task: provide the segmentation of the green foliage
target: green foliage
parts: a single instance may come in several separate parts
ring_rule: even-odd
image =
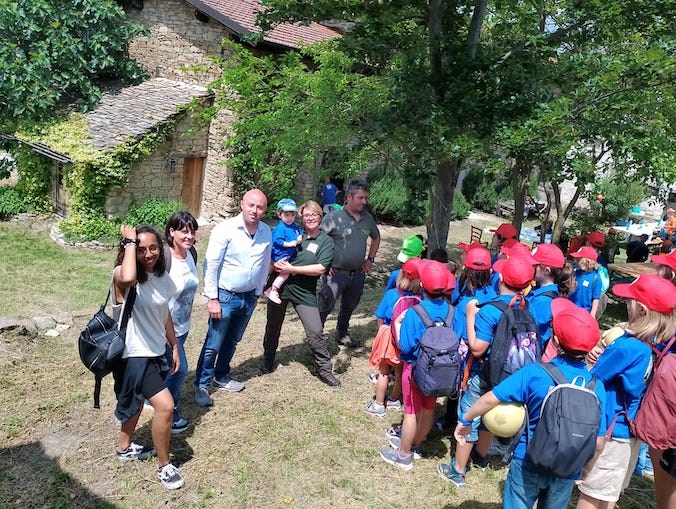
[[[155,197],[150,197],[140,205],[133,203],[129,206],[129,211],[124,221],[125,224],[135,225],[142,224],[153,226],[163,231],[168,220],[173,213],[185,209],[184,204],[177,200],[162,201]]]
[[[465,177],[462,183],[462,193],[465,197],[469,197],[469,202],[473,208],[491,213],[495,212],[496,204],[499,198],[507,198],[511,197],[512,192],[509,181],[506,175],[496,174],[485,170],[480,168],[472,168]]]
[[[14,187],[8,186],[0,187],[0,221],[12,216],[23,212],[27,212],[27,207],[20,192]]]
[[[467,218],[472,207],[463,194],[460,190],[456,189],[454,193],[453,206],[451,217],[452,221],[461,220]]]
[[[19,180],[17,184],[17,189],[25,201],[27,209],[32,212],[42,213],[52,211],[52,205],[51,201],[52,169],[53,162],[48,158],[38,155],[29,148],[21,146],[16,154],[16,158],[19,171]]]
[[[5,179],[10,177],[12,171],[16,170],[16,161],[12,157],[8,155],[0,154],[0,180]]]
[[[128,22],[120,6],[109,0],[65,0],[56,2],[47,0],[0,1],[0,82],[0,126],[12,125],[18,121],[41,119],[52,114],[59,105],[77,103],[81,109],[91,109],[100,97],[99,81],[111,78],[140,81],[146,73],[126,55],[126,49],[130,40],[144,32],[142,27]]]
[[[422,224],[427,213],[425,200],[420,199],[416,200],[411,198],[402,178],[389,173],[378,177],[374,172],[370,177],[376,176],[378,180],[372,180],[368,199],[374,216],[381,221],[401,224],[418,225]]]

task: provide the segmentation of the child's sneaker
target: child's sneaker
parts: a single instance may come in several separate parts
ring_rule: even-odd
[[[412,444],[411,448],[411,452],[414,460],[419,460],[422,458],[420,446],[416,444]],[[401,438],[397,436],[389,437],[389,443],[392,448],[399,449],[401,445]]]
[[[278,290],[273,287],[271,287],[264,291],[264,295],[271,301],[276,304],[281,304],[281,299],[279,295]]]
[[[377,384],[379,374],[377,373],[370,373],[368,376],[369,381],[374,384]]]
[[[373,399],[365,406],[364,410],[370,414],[381,418],[385,417],[386,413],[386,406],[376,403],[375,399]]]
[[[406,457],[401,455],[399,449],[384,448],[380,450],[380,455],[382,459],[386,462],[390,464],[398,467],[406,471],[412,470],[413,466],[412,460],[414,456],[411,454]]]
[[[439,464],[437,470],[439,475],[444,479],[454,484],[458,488],[464,488],[466,485],[465,478],[465,474],[460,472],[456,471],[454,467],[454,458],[450,464],[443,463]]]
[[[385,400],[385,406],[389,409],[397,410],[401,410],[402,406],[401,402],[398,400],[391,399],[388,395]]]
[[[117,458],[121,461],[140,460],[145,460],[157,454],[154,448],[149,448],[140,444],[132,442],[124,451],[120,451],[116,450],[116,454]]]
[[[164,486],[168,489],[176,489],[181,488],[184,484],[184,479],[181,475],[177,467],[176,467],[171,463],[167,463],[167,464],[157,469],[157,473],[160,480]]]
[[[401,433],[401,424],[396,424],[389,427],[386,432],[388,439],[391,437],[400,437]]]
[[[484,472],[488,466],[488,461],[486,457],[478,453],[474,447],[469,455],[473,465],[479,468]]]

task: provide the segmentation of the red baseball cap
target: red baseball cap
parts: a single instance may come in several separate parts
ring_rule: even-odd
[[[402,267],[401,272],[405,277],[412,280],[415,279],[420,279],[419,268],[423,261],[420,257],[411,258],[404,263]]]
[[[598,231],[594,231],[587,235],[587,239],[591,245],[598,248],[602,248],[605,244],[606,238],[604,234]]]
[[[491,229],[490,232],[495,233],[507,239],[510,238],[517,238],[517,230],[512,224],[508,223],[503,223],[496,229]]]
[[[448,283],[450,272],[445,264],[434,260],[430,260],[422,263],[419,268],[420,278],[423,289],[428,293],[435,294],[441,294],[446,290]]]
[[[528,246],[518,241],[507,247],[504,244],[500,251],[500,253],[507,255],[510,258],[519,257],[528,260],[533,264],[535,264],[532,257],[531,250]]]
[[[565,264],[565,256],[559,247],[553,244],[539,244],[532,250],[532,256],[535,263],[544,265],[555,268],[563,268]]]
[[[532,260],[519,256],[496,261],[492,268],[497,272],[500,273],[504,282],[511,287],[522,289],[528,286],[533,279],[534,275],[534,268],[532,264]]]
[[[473,249],[467,252],[464,265],[469,268],[477,270],[489,270],[491,267],[491,257],[490,253],[486,248],[481,247],[479,248]]]
[[[462,243],[464,242],[459,242],[458,245],[463,251],[468,252],[473,249],[478,248],[483,248],[483,245],[480,243],[475,241],[470,244]]]
[[[613,293],[620,297],[635,299],[643,304],[651,310],[664,314],[668,314],[672,313],[676,304],[676,286],[668,280],[655,275],[643,274],[629,284],[615,284],[612,289]]]
[[[600,336],[600,331],[598,323],[594,317],[585,309],[578,307],[571,301],[565,298],[557,298],[552,300],[551,305],[551,309],[553,317],[552,324],[553,332],[559,342],[565,350],[574,351],[589,352],[598,343]]]
[[[583,246],[573,253],[570,253],[570,256],[576,258],[585,258],[590,259],[597,262],[598,254],[594,248],[590,246]]]
[[[676,270],[676,251],[672,251],[672,252],[666,255],[651,255],[651,261],[654,263],[671,267],[674,270]]]
[[[447,282],[447,285],[444,291],[444,293],[448,295],[452,294],[456,286],[456,279],[454,275],[449,271]]]

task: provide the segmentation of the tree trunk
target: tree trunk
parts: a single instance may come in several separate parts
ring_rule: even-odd
[[[561,194],[559,184],[558,182],[551,182],[553,197],[554,195],[554,201],[557,214],[557,218],[553,228],[552,243],[557,244],[559,243],[563,228],[566,221],[572,212],[582,190],[576,186],[576,190],[570,202],[564,210],[561,200]]]
[[[428,246],[430,251],[436,248],[441,248],[446,249],[450,225],[453,202],[454,192],[461,164],[460,159],[442,161],[437,163],[437,169],[432,189],[430,191],[430,217],[427,224]]]
[[[528,165],[524,164],[519,161],[513,161],[510,167],[512,182],[512,187],[514,198],[514,215],[512,223],[519,233],[523,223],[526,198],[529,187],[529,180],[531,169]]]

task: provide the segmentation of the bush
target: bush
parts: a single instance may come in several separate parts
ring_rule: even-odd
[[[72,241],[79,242],[83,242],[93,240],[97,240],[108,243],[113,243],[119,240],[120,222],[118,218],[107,219],[102,217],[93,217],[85,219],[79,219],[76,214],[70,214],[68,218],[61,222],[60,228],[65,237]]]
[[[409,195],[402,179],[394,175],[388,174],[370,183],[369,201],[373,214],[378,220],[387,222],[387,221],[404,224],[419,225],[423,224],[424,218],[427,212],[427,206],[426,201],[413,199]]]
[[[125,224],[133,225],[144,224],[152,226],[163,232],[166,224],[171,215],[175,212],[186,209],[181,202],[176,200],[162,201],[154,197],[149,197],[143,204],[139,206],[134,203],[131,204],[128,213],[124,220]]]
[[[451,216],[451,220],[462,220],[468,217],[471,206],[463,194],[460,190],[456,189],[454,193],[453,205],[452,210]]]
[[[496,175],[486,172],[480,168],[475,168],[470,170],[463,180],[462,187],[462,192],[465,197],[469,197],[469,203],[474,208],[485,212],[494,213],[499,198],[510,198],[512,194],[510,180],[503,175]]]
[[[27,212],[27,208],[20,192],[14,187],[7,186],[3,187],[0,187],[0,220],[5,220],[10,217],[19,213]]]

